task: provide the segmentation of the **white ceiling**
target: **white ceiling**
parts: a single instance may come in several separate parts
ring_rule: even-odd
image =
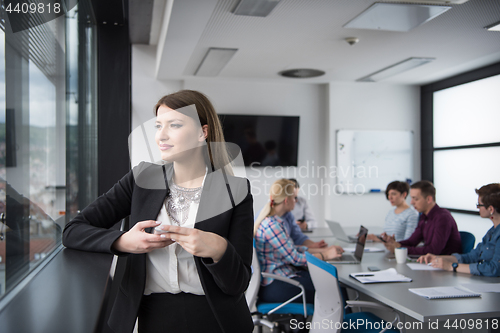
[[[157,79],[186,79],[192,77],[209,48],[213,47],[238,49],[235,55],[215,79],[230,79],[313,83],[350,82],[411,57],[433,57],[435,61],[382,81],[403,84],[425,84],[500,61],[500,32],[488,32],[484,27],[500,21],[500,0],[470,0],[463,4],[455,5],[448,11],[434,19],[408,32],[393,32],[342,28],[343,25],[377,1],[371,0],[282,0],[266,18],[235,15],[231,13],[240,0],[154,0],[151,44],[157,44]],[[293,79],[280,77],[277,72],[294,68],[312,68],[326,71],[324,76],[312,79]],[[360,41],[352,47],[345,41],[345,37],[357,37]]]

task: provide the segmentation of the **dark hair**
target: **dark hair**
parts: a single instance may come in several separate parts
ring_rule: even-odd
[[[386,197],[388,200],[389,191],[391,190],[395,190],[402,194],[405,193],[406,193],[405,198],[405,200],[407,195],[408,195],[410,187],[408,183],[407,182],[397,181],[393,181],[387,185],[386,192],[385,190]]]
[[[295,185],[295,188],[300,188],[300,186],[298,182],[295,178],[289,178],[288,180],[292,181]]]
[[[493,206],[497,213],[500,213],[500,183],[493,183],[485,185],[480,188],[475,190],[476,193],[481,199],[485,208],[490,207],[488,206]]]
[[[415,183],[410,186],[411,189],[420,189],[422,196],[425,198],[429,196],[433,196],[432,197],[435,202],[436,198],[436,190],[432,182],[426,180],[422,180]]]

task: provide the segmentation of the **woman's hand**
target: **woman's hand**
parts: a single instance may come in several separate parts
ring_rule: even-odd
[[[161,227],[164,230],[170,231],[167,236],[184,248],[186,251],[195,256],[206,258],[212,258],[214,262],[218,262],[221,259],[225,252],[227,247],[227,242],[223,237],[211,232],[206,232],[198,229],[169,225],[165,225]]]
[[[144,231],[147,228],[159,226],[160,222],[150,220],[137,222],[131,229],[123,234],[114,242],[112,247],[116,250],[121,252],[138,254],[151,252],[152,250],[165,247],[175,243],[169,238],[168,234],[151,234]]]
[[[336,258],[341,257],[343,252],[344,252],[343,248],[340,246],[333,245],[329,247],[326,250],[321,252],[321,253],[323,256],[324,260],[330,260]]]
[[[381,232],[380,238],[385,242],[391,241],[395,241],[395,235],[389,236],[387,233],[383,232],[382,234]]]

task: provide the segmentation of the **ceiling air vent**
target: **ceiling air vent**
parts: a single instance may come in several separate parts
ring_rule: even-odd
[[[277,73],[280,75],[284,77],[293,78],[309,78],[318,77],[324,75],[325,73],[326,72],[314,69],[289,69],[291,70],[287,70]]]

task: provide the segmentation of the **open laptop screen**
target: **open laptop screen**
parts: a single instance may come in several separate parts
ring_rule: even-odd
[[[361,261],[363,255],[366,239],[368,233],[368,229],[364,227],[361,224],[360,229],[358,234],[358,238],[354,254],[355,258]]]

